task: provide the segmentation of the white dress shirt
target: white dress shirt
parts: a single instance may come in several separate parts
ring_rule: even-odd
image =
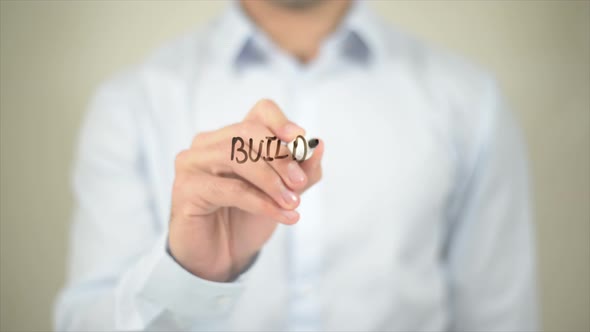
[[[493,79],[485,72],[452,55],[431,48],[385,24],[363,4],[355,3],[338,29],[323,44],[318,58],[304,66],[280,49],[245,16],[238,4],[232,4],[225,14],[205,28],[174,41],[142,63],[104,84],[93,99],[82,129],[73,178],[76,207],[72,229],[68,280],[56,303],[55,320],[57,330],[274,330],[523,331],[536,329],[535,265],[525,155],[518,129],[500,97]],[[167,254],[166,243],[176,153],[189,147],[194,135],[241,121],[258,99],[273,98],[291,120],[324,141],[323,180],[302,196],[299,222],[293,226],[280,225],[251,267],[234,282],[218,283],[201,279],[184,270]]]

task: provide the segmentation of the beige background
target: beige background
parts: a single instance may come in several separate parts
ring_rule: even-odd
[[[63,281],[66,237],[72,200],[67,186],[73,147],[79,123],[89,96],[98,83],[125,66],[141,60],[151,49],[219,13],[226,4],[220,1],[64,1],[2,1],[1,5],[1,96],[1,330],[51,330],[51,309],[53,298]],[[546,330],[573,331],[590,331],[590,1],[468,1],[446,2],[410,1],[383,1],[370,4],[402,29],[457,52],[495,72],[510,102],[521,120],[530,149],[535,186],[536,221],[538,230],[540,287],[542,294],[542,320]]]

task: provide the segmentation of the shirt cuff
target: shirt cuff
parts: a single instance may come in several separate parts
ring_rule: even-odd
[[[167,251],[167,236],[164,236],[156,247],[152,257],[152,268],[139,291],[138,295],[145,300],[170,311],[171,313],[196,319],[213,319],[225,316],[230,312],[237,299],[244,289],[244,275],[240,276],[237,280],[227,283],[209,281],[198,277],[192,274],[179,265]]]

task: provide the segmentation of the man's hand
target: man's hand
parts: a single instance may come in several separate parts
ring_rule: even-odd
[[[215,131],[198,134],[193,141],[191,148],[178,154],[175,164],[175,178],[172,195],[171,217],[169,229],[169,246],[172,256],[187,270],[197,276],[214,281],[229,281],[242,271],[271,236],[279,222],[290,226],[299,220],[299,214],[294,210],[299,206],[301,193],[321,179],[321,160],[324,147],[321,141],[310,159],[301,164],[289,157],[268,162],[261,159],[255,163],[250,161],[240,164],[230,160],[231,142],[235,136],[263,139],[274,135],[285,142],[292,141],[298,135],[304,135],[304,130],[288,120],[274,102],[261,99],[242,122]],[[254,141],[253,154],[257,156],[258,141]],[[281,147],[281,155],[288,154],[286,147]]]

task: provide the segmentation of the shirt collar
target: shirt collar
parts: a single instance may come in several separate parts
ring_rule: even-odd
[[[350,9],[341,26],[341,28],[347,29],[349,33],[348,36],[349,40],[344,44],[346,49],[349,44],[362,43],[366,50],[368,60],[377,61],[382,55],[384,51],[384,45],[379,23],[380,23],[380,19],[368,6],[365,1],[359,0],[354,0]]]
[[[252,21],[247,17],[238,1],[233,1],[222,17],[215,33],[215,52],[217,59],[233,66],[239,66],[260,63],[264,63],[266,56],[265,51],[260,47],[260,43],[268,43],[264,35]],[[327,42],[333,42],[342,56],[354,62],[362,64],[377,60],[382,48],[379,37],[379,33],[376,21],[376,17],[363,1],[357,0],[352,3],[351,7],[338,28],[332,35]]]

